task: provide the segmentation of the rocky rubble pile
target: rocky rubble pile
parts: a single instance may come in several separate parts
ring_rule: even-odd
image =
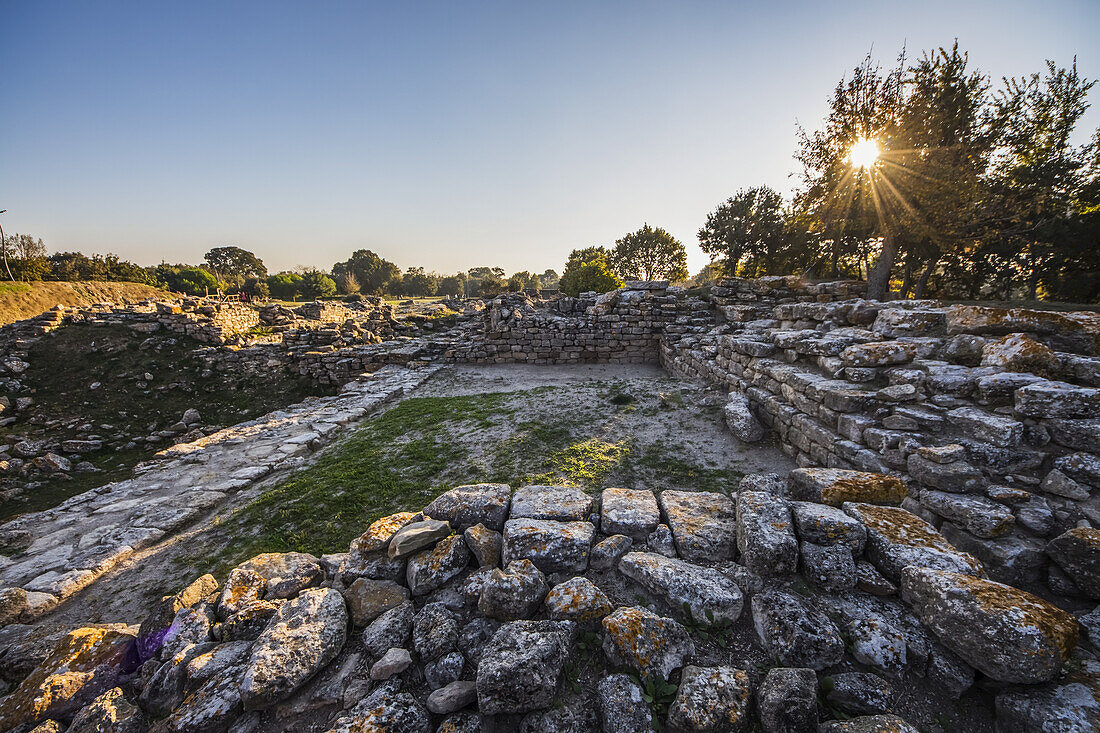
[[[948,699],[966,697],[961,729],[1015,731],[1092,731],[1100,720],[1100,670],[1094,636],[1080,638],[1077,619],[1035,595],[988,579],[980,560],[952,546],[934,527],[899,506],[898,481],[886,476],[833,470],[747,477],[734,497],[706,492],[605,489],[598,498],[569,487],[482,485],[453,488],[416,513],[400,513],[377,520],[341,554],[318,557],[296,553],[257,555],[219,581],[208,574],[157,605],[139,625],[109,624],[80,628],[66,635],[0,703],[0,728],[13,730],[124,731],[649,731],[654,724],[678,731],[850,732],[927,730]],[[1061,543],[1080,562],[1089,554],[1087,537]],[[11,645],[21,627],[7,627],[0,638]],[[19,601],[0,593],[0,610]]]

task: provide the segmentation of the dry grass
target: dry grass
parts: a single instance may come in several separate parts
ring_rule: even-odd
[[[0,282],[0,325],[33,317],[59,304],[68,306],[87,305],[98,302],[132,303],[165,295],[165,291],[143,284],[124,282],[50,282],[16,283]]]

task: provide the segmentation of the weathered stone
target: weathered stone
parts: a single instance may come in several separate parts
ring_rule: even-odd
[[[335,721],[327,733],[364,733],[368,731],[412,733],[430,733],[432,726],[431,717],[412,694],[398,691],[392,680],[383,684],[362,699],[350,710]]]
[[[412,664],[412,657],[407,649],[396,647],[389,649],[370,669],[370,679],[377,681],[383,681],[403,672]]]
[[[459,532],[480,523],[491,530],[500,531],[503,527],[511,500],[511,488],[505,484],[477,484],[457,487],[442,494],[424,508],[423,514],[434,519],[446,520]]]
[[[907,658],[907,643],[903,633],[880,617],[869,615],[864,617],[851,619],[847,625],[848,638],[852,655],[859,662],[892,676],[900,675],[906,664]]]
[[[423,595],[439,589],[465,569],[470,562],[470,553],[461,535],[454,535],[438,543],[433,549],[423,551],[409,558],[406,573],[407,585],[413,595]]]
[[[737,523],[737,541],[742,563],[755,573],[766,576],[792,574],[798,569],[798,543],[794,532],[789,505],[785,500],[763,492],[740,491],[736,500]]]
[[[509,563],[504,570],[493,568],[484,582],[477,605],[480,612],[485,615],[503,621],[513,621],[529,618],[535,614],[546,597],[549,587],[545,576],[530,560],[522,559]]]
[[[724,408],[725,423],[733,435],[743,442],[750,443],[759,442],[765,435],[764,427],[753,413],[748,398],[743,394],[736,392],[730,392],[727,403]]]
[[[923,490],[920,495],[920,504],[938,515],[954,522],[978,537],[990,538],[1002,535],[1011,529],[1015,520],[1013,513],[1003,505],[981,497],[953,494],[930,490]]]
[[[934,632],[941,642],[969,664],[993,679],[1007,682],[1037,683],[1052,680],[1075,649],[1078,632],[1077,622],[1069,614],[1037,597],[1013,587],[963,574],[913,566],[905,569],[902,575],[902,596],[913,608],[924,624]]]
[[[324,578],[324,572],[314,556],[302,553],[291,552],[287,553],[267,553],[259,555],[237,567],[243,570],[250,570],[259,574],[266,582],[266,589],[264,597],[267,600],[292,598],[303,590],[319,584]]]
[[[485,647],[478,668],[476,679],[478,710],[485,715],[512,714],[547,708],[552,704],[570,648],[574,631],[573,625],[568,622],[536,621],[517,621],[503,625]]]
[[[980,409],[968,407],[960,407],[948,412],[945,417],[951,426],[970,439],[1004,448],[1014,448],[1020,445],[1023,437],[1023,424],[1015,419],[995,415]]]
[[[1088,453],[1078,452],[1069,455],[1058,457],[1054,462],[1054,468],[1064,473],[1071,478],[1094,487],[1100,487],[1100,456],[1095,456]]]
[[[710,492],[690,492],[666,490],[659,496],[659,502],[680,556],[690,562],[715,562],[732,558],[737,537],[735,504],[728,496]]]
[[[412,634],[414,648],[423,661],[430,661],[454,650],[458,642],[459,628],[454,614],[441,603],[429,603],[422,608],[413,619]]]
[[[1092,528],[1079,528],[1071,529],[1050,541],[1047,545],[1047,551],[1050,556],[1073,580],[1083,593],[1094,599],[1100,599],[1100,530]]]
[[[413,521],[416,516],[413,512],[403,512],[384,517],[373,522],[363,534],[351,543],[348,555],[341,569],[341,574],[345,582],[350,584],[356,577],[365,577],[375,579],[397,580],[404,575],[406,562],[404,558],[390,559],[386,552],[389,541],[400,528]]]
[[[779,496],[785,496],[787,488],[787,478],[777,473],[768,473],[766,474],[750,474],[743,477],[738,487],[738,491],[759,491]]]
[[[162,647],[160,653],[160,658],[169,658],[177,653],[190,644],[202,643],[211,640],[211,633],[214,620],[211,605],[204,602],[193,607],[180,609],[164,634]]]
[[[794,499],[839,507],[846,502],[894,505],[900,504],[907,494],[904,484],[897,478],[881,474],[840,469],[818,468],[804,468],[791,471],[789,495]]]
[[[724,621],[734,622],[740,616],[743,605],[743,595],[736,583],[714,568],[708,568],[653,553],[630,552],[619,563],[619,571],[659,597],[674,613],[682,612],[686,606],[695,622],[703,624]]]
[[[362,635],[362,643],[367,652],[373,657],[378,657],[385,653],[390,647],[403,647],[410,635],[413,623],[414,611],[413,603],[407,601],[398,606],[383,613],[366,628]]]
[[[409,590],[391,581],[360,578],[344,591],[352,623],[356,626],[365,626],[387,611],[398,606],[409,598]]]
[[[642,543],[660,522],[660,514],[657,501],[652,492],[644,489],[640,490],[617,488],[606,488],[601,495],[601,513],[600,528],[603,533],[609,535],[621,534]]]
[[[121,675],[136,668],[137,659],[132,655],[137,629],[120,624],[80,627],[64,636],[40,665],[23,680],[18,687],[0,700],[0,729],[10,730],[49,719],[68,719],[103,693],[115,687]]]
[[[1053,469],[1045,476],[1041,485],[1042,490],[1048,493],[1078,501],[1086,501],[1090,495],[1089,491],[1057,469]]]
[[[851,549],[842,545],[831,545],[825,546],[803,541],[800,547],[800,569],[805,578],[827,590],[836,592],[850,589],[856,586],[857,577],[855,564]]]
[[[676,545],[670,528],[665,524],[659,524],[655,530],[649,535],[646,542],[646,546],[653,551],[667,557],[677,557],[677,552]]]
[[[346,639],[348,616],[343,596],[334,589],[303,590],[296,598],[284,604],[276,616],[256,641],[240,689],[242,703],[247,710],[261,709],[286,698],[330,662],[340,651]]]
[[[660,616],[644,608],[632,607],[622,607],[603,618],[603,651],[613,663],[627,666],[635,670],[642,676],[665,680],[671,672],[683,666],[695,654],[695,647],[686,629],[675,620]]]
[[[464,711],[450,715],[441,723],[439,728],[436,729],[436,733],[482,733],[487,728],[483,718],[480,714],[468,711]]]
[[[465,664],[465,660],[462,654],[456,650],[424,664],[423,669],[424,678],[430,688],[434,690],[447,686],[461,677]]]
[[[443,687],[435,690],[427,697],[426,706],[431,713],[442,715],[449,714],[470,706],[477,701],[477,692],[476,683],[472,681],[454,681]]]
[[[575,522],[587,520],[593,508],[594,500],[580,489],[575,487],[531,485],[519,488],[513,496],[510,516],[511,520],[522,518],[540,520],[551,520]]]
[[[140,626],[138,644],[137,643],[139,657],[143,660],[151,658],[162,646],[166,635],[176,616],[181,609],[193,607],[214,593],[218,587],[217,579],[207,573],[194,581],[179,593],[173,596],[165,596],[155,605],[153,610]]]
[[[451,525],[446,521],[428,519],[417,522],[412,522],[401,527],[394,535],[387,546],[387,556],[392,559],[402,557],[407,557],[424,548],[432,546],[442,539],[448,537],[451,533]]]
[[[476,667],[480,660],[481,655],[486,644],[495,634],[502,624],[494,619],[478,616],[462,627],[459,633],[457,644],[459,649],[471,664]]]
[[[757,694],[757,705],[760,721],[765,733],[816,733],[819,719],[817,696],[817,678],[814,670],[806,668],[772,668],[763,679]]]
[[[504,536],[503,563],[507,565],[517,560],[528,559],[545,573],[566,572],[583,572],[587,569],[589,552],[595,535],[595,529],[590,522],[572,521],[568,522],[525,518],[519,519],[512,518],[505,523]]]
[[[917,483],[945,491],[954,492],[963,492],[974,491],[979,488],[982,478],[982,474],[978,469],[966,462],[960,461],[944,464],[928,460],[919,454],[911,454],[907,460],[907,468],[911,476]]]
[[[889,712],[893,691],[889,683],[874,674],[857,672],[847,672],[834,675],[826,679],[823,684],[829,704],[848,715],[865,715],[880,714]]]
[[[894,341],[882,341],[849,346],[839,355],[847,367],[877,367],[905,363],[913,360],[917,354],[917,347],[913,343]]]
[[[878,596],[887,596],[896,593],[896,586],[881,574],[875,566],[865,560],[859,560],[856,565],[857,587],[863,591]]]
[[[1044,421],[1044,426],[1048,429],[1052,439],[1057,443],[1070,449],[1085,451],[1095,454],[1100,454],[1100,419],[1053,419]]]
[[[29,607],[26,589],[20,588],[1,588],[0,593],[0,627],[15,623],[28,611]]]
[[[616,566],[619,561],[631,548],[634,540],[625,535],[612,535],[597,543],[591,550],[589,564],[593,570],[605,570]]]
[[[668,720],[673,729],[688,731],[712,731],[716,733],[734,733],[744,730],[750,722],[749,707],[751,696],[750,681],[745,671],[729,667],[718,667],[706,668],[687,666],[683,671],[675,699],[669,709]]]
[[[921,733],[918,729],[896,715],[885,714],[855,717],[842,721],[831,721],[821,724],[818,733]]]
[[[1092,733],[1100,723],[1100,696],[1096,693],[1100,685],[1100,661],[1081,658],[1079,668],[1067,672],[1064,677],[1045,685],[1010,688],[997,695],[995,703],[998,730],[1015,733]]]
[[[790,503],[792,515],[798,539],[821,545],[842,545],[848,547],[856,557],[862,554],[866,541],[866,531],[864,525],[838,508],[818,503],[796,501]]]
[[[219,618],[225,619],[239,612],[244,608],[264,598],[267,583],[263,576],[253,570],[241,568],[235,568],[230,573],[216,604],[216,612]]]
[[[982,575],[983,570],[979,561],[969,554],[956,550],[930,525],[904,509],[863,504],[846,503],[843,508],[846,513],[864,523],[868,534],[866,554],[871,563],[891,581],[897,584],[904,568],[909,565]]]
[[[652,730],[650,708],[643,698],[644,691],[627,675],[620,672],[606,676],[598,685],[601,730],[619,733],[648,733]]]
[[[1063,382],[1048,381],[1035,383],[1018,389],[1015,394],[1015,413],[1025,416],[1036,418],[1092,418],[1100,413],[1100,389],[1077,386]]]
[[[551,619],[558,621],[572,621],[582,624],[597,622],[612,611],[613,607],[606,594],[587,578],[576,577],[555,586],[546,597],[546,605]]]
[[[480,567],[495,567],[500,564],[503,538],[499,531],[489,529],[483,524],[477,524],[466,529],[463,534],[464,541]]]
[[[277,613],[282,601],[271,601],[259,600],[247,605],[231,616],[212,631],[224,642],[230,641],[253,640],[259,636]]]
[[[996,367],[1012,372],[1028,372],[1036,374],[1049,374],[1058,368],[1058,357],[1050,348],[1020,333],[1006,335],[999,340],[987,342],[983,347],[981,365]]]
[[[785,666],[806,667],[817,670],[839,663],[843,657],[845,649],[843,640],[837,628],[829,618],[811,608],[795,596],[781,591],[771,590],[754,596],[751,603],[755,630],[767,652]]]

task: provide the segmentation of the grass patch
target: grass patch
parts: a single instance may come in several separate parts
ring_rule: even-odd
[[[715,492],[729,495],[736,490],[745,473],[729,468],[713,468],[686,461],[678,456],[683,452],[682,447],[678,449],[669,448],[661,444],[652,444],[641,449],[636,456],[631,456],[622,469],[629,479],[659,476],[664,483],[684,489]]]
[[[0,282],[0,295],[5,294],[13,293],[28,292],[32,289],[30,284],[19,282]]]

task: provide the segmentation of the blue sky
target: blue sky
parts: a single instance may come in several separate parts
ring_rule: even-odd
[[[1082,74],[1100,78],[1099,2],[619,2],[260,3],[67,2],[0,0],[0,203],[5,231],[41,235],[51,250],[110,251],[142,263],[199,261],[209,248],[232,243],[255,251],[273,271],[300,265],[329,267],[358,247],[370,248],[399,265],[449,271],[483,265],[538,271],[561,268],[571,248],[607,243],[647,222],[668,228],[687,245],[692,272],[707,262],[694,236],[709,210],[739,188],[766,183],[786,193],[794,187],[796,124],[818,125],[833,85],[871,49],[888,63],[905,43],[911,55],[958,39],[973,63],[996,78],[1041,70],[1045,58],[1068,65],[1076,53]],[[1100,125],[1100,106],[1085,119],[1088,130]]]

